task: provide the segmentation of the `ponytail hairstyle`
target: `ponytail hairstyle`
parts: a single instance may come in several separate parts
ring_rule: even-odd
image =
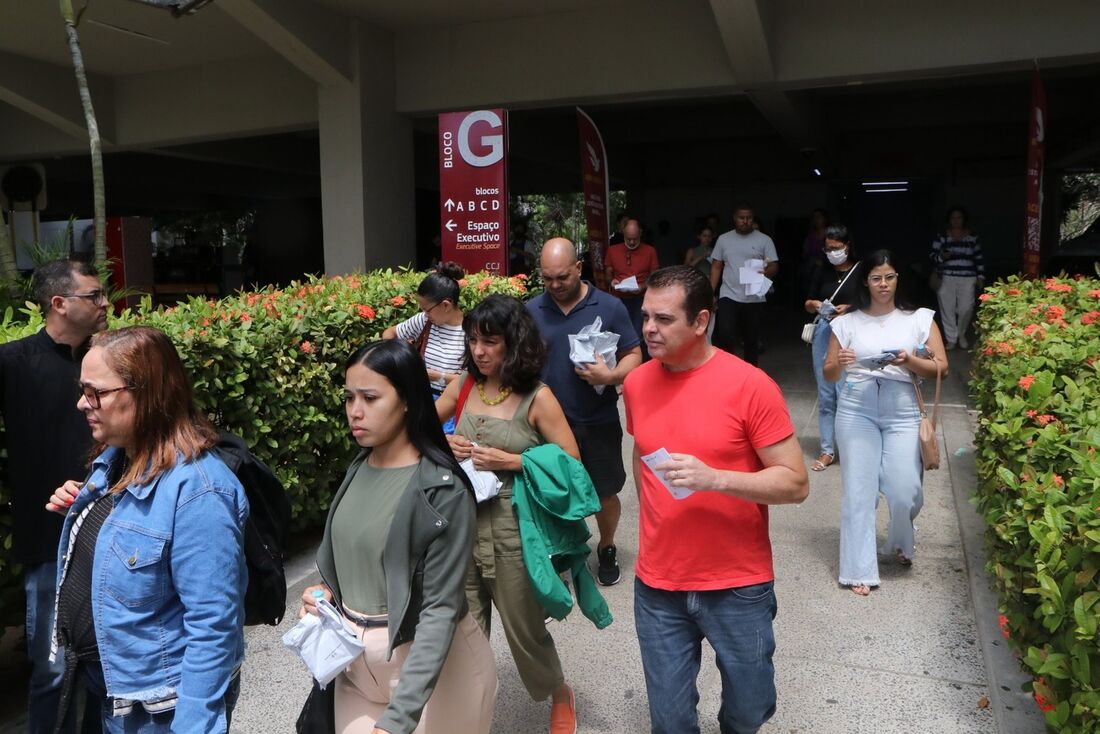
[[[435,270],[427,275],[420,283],[417,290],[417,294],[434,303],[439,303],[448,299],[457,310],[459,306],[460,288],[458,281],[464,277],[464,270],[457,264],[453,262],[439,263]]]

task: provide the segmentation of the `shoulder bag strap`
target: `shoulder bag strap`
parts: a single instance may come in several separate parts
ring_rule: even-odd
[[[463,382],[457,399],[456,408],[454,419],[455,425],[457,426],[462,411],[469,395],[474,385],[475,380],[468,374],[462,377]]]
[[[425,317],[425,324],[417,341],[417,350],[421,358],[424,357],[428,344],[429,336],[432,326],[432,322]]]
[[[858,262],[851,267],[847,274],[838,286],[830,298],[830,302],[836,297],[839,292],[843,287],[847,280],[858,267],[859,263]]]
[[[936,364],[937,376],[933,413],[930,420],[934,430],[938,424],[938,410],[940,401],[941,389],[941,371],[937,362]],[[926,407],[920,387],[914,372],[910,372],[911,381],[914,387],[916,393],[919,409],[922,417],[927,417],[927,412]]]

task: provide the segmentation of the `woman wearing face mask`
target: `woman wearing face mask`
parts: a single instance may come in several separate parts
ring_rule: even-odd
[[[460,412],[454,435],[448,438],[457,460],[472,458],[475,469],[494,472],[502,483],[497,496],[477,504],[477,535],[466,585],[471,611],[488,638],[492,610],[495,606],[522,680],[533,700],[540,701],[552,696],[550,734],[571,734],[576,731],[576,716],[572,689],[567,685],[554,642],[545,625],[546,615],[535,596],[522,555],[519,527],[512,501],[513,476],[522,469],[521,455],[526,449],[546,443],[556,444],[579,461],[578,446],[557,399],[539,379],[546,353],[535,323],[521,302],[503,295],[489,296],[469,312],[464,323],[468,341],[467,373],[451,384],[436,404],[441,420]],[[459,400],[467,381],[474,382],[460,405]]]
[[[831,225],[825,230],[823,261],[815,270],[804,306],[807,312],[818,317],[815,327],[812,344],[812,363],[818,390],[818,410],[820,445],[820,454],[811,467],[813,471],[823,471],[835,461],[837,454],[834,443],[834,426],[837,398],[837,385],[825,379],[823,372],[824,362],[832,334],[831,323],[834,318],[845,313],[855,300],[858,289],[857,274],[850,273],[858,264],[852,252],[851,238],[848,228],[842,225]]]
[[[447,734],[454,732],[488,734],[497,690],[497,677],[490,645],[469,612],[463,585],[474,531],[474,501],[465,476],[448,447],[430,398],[423,364],[408,344],[384,340],[366,345],[348,359],[345,369],[345,412],[353,438],[363,449],[352,463],[331,504],[316,562],[324,583],[304,590],[302,614],[317,613],[315,592],[333,602],[349,622],[366,649],[335,681],[335,729],[340,734]]]
[[[876,507],[880,491],[889,507],[890,524],[883,550],[904,566],[911,565],[914,552],[914,520],[923,505],[919,428],[921,417],[911,376],[934,379],[947,374],[948,365],[941,336],[930,309],[914,309],[897,296],[898,274],[892,252],[879,249],[859,264],[857,298],[849,312],[835,319],[823,372],[828,381],[842,381],[837,403],[836,438],[845,460],[842,470],[843,495],[841,505],[839,583],[863,597],[880,584],[876,543]]]

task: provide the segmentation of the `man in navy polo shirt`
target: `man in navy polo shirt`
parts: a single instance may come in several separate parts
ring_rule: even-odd
[[[613,386],[621,384],[629,372],[641,363],[640,340],[621,301],[580,278],[582,266],[573,243],[563,237],[547,240],[541,252],[540,265],[545,292],[528,302],[527,307],[537,324],[547,348],[547,357],[542,377],[562,406],[580,449],[582,462],[592,479],[601,501],[601,509],[596,515],[599,537],[597,552],[599,564],[597,580],[608,587],[619,582],[620,576],[614,539],[621,511],[618,495],[626,481],[622,457],[622,430],[617,407],[618,394]],[[601,359],[583,368],[576,368],[571,361],[568,336],[591,324],[598,316],[602,322],[602,329],[619,335],[616,367],[612,369]],[[598,385],[609,386],[600,394],[593,387]]]

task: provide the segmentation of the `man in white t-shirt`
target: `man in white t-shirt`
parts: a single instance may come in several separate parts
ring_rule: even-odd
[[[761,260],[765,266],[758,270],[767,278],[774,279],[778,272],[778,258],[774,243],[770,237],[754,229],[754,215],[750,206],[738,206],[734,213],[735,229],[720,235],[711,256],[712,261],[710,281],[717,294],[716,324],[713,339],[714,345],[732,354],[738,341],[744,342],[744,360],[753,365],[758,365],[760,339],[766,301],[765,292],[750,296],[747,285],[741,283],[740,270],[750,260]]]

